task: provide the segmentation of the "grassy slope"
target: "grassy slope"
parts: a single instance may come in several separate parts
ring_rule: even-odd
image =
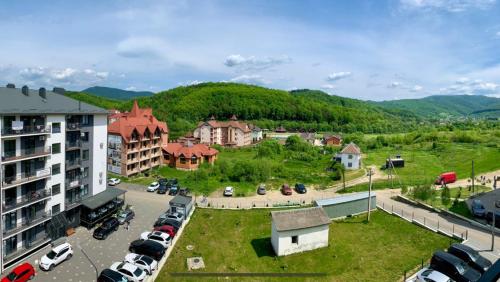
[[[428,260],[435,250],[446,248],[450,243],[450,239],[418,227],[402,220],[379,211],[372,214],[371,224],[364,223],[365,216],[352,218],[344,221],[332,223],[330,227],[330,245],[325,248],[278,258],[274,256],[270,242],[271,228],[269,210],[254,210],[238,211],[198,209],[194,215],[159,276],[157,281],[170,281],[169,272],[186,272],[186,258],[196,256],[202,256],[206,265],[205,272],[269,272],[280,273],[303,272],[326,272],[330,276],[322,279],[312,278],[308,281],[322,280],[329,281],[396,281],[402,277],[404,271],[412,269],[419,265],[422,259]],[[186,248],[187,245],[194,245],[194,250],[189,252]],[[288,277],[281,280],[293,280]]]

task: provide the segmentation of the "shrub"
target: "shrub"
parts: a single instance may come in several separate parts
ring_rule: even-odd
[[[414,187],[412,193],[414,198],[417,199],[424,201],[426,201],[432,198],[434,194],[434,190],[430,187],[428,186],[424,186],[416,185],[418,186]]]
[[[451,197],[450,193],[450,189],[448,187],[444,187],[441,192],[441,201],[443,205],[447,206],[449,205],[451,200],[450,197]]]

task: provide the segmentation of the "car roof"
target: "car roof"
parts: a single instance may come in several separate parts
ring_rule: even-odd
[[[164,232],[158,231],[154,231],[149,234],[152,235],[159,236],[163,238],[163,237],[168,238],[169,236],[169,234]]]
[[[445,275],[440,272],[435,270],[430,269],[429,268],[430,272],[427,276],[424,276],[431,279],[434,281],[440,282],[441,281],[449,281],[449,277]]]
[[[53,251],[57,253],[61,251],[62,249],[67,247],[71,247],[72,246],[68,243],[64,243],[62,244],[57,246],[52,249]]]
[[[101,271],[101,275],[104,275],[110,277],[114,279],[120,279],[125,276],[118,272],[108,268],[107,268]]]
[[[121,268],[125,269],[133,273],[138,267],[130,263],[126,262],[122,262],[120,266],[121,266]]]
[[[158,184],[158,182],[153,182],[149,185],[154,185]]]
[[[438,251],[434,253],[434,256],[436,256],[440,258],[441,259],[454,264],[459,264],[463,261],[462,260],[458,258],[451,254],[447,253],[443,251]]]

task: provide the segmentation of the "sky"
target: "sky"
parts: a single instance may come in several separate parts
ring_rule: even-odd
[[[229,0],[167,1],[76,1],[1,1],[0,6],[0,83],[50,88],[57,86],[72,90],[81,90],[95,85],[157,92],[182,85],[213,81],[250,83],[271,88],[288,90],[308,88],[322,90],[330,94],[366,100],[384,100],[416,98],[432,95],[449,95],[456,94],[500,96],[500,0],[442,0],[300,1],[284,0],[262,1],[258,0],[244,1]]]

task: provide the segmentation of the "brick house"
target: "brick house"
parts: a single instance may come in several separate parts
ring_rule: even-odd
[[[217,158],[218,150],[211,148],[205,144],[193,144],[188,142],[186,143],[168,143],[168,145],[163,147],[163,154],[164,164],[165,164],[180,170],[196,170],[202,164],[206,162],[213,164]]]
[[[199,139],[201,144],[212,145],[217,144],[222,146],[237,147],[252,145],[252,130],[248,124],[244,122],[238,121],[234,114],[229,121],[218,121],[213,117],[209,120],[204,122],[200,122],[194,131],[193,136]]]

